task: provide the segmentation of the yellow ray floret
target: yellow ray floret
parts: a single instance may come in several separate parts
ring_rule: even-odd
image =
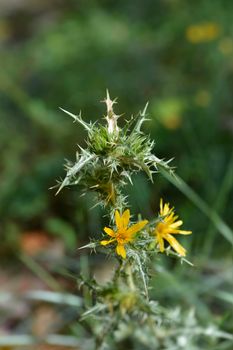
[[[117,243],[116,249],[116,253],[120,256],[125,259],[126,255],[125,244],[129,243],[134,239],[134,235],[142,229],[148,222],[147,220],[140,221],[135,224],[128,227],[130,218],[130,213],[129,209],[128,209],[124,211],[122,215],[121,216],[118,210],[115,211],[115,216],[116,230],[114,230],[108,227],[105,227],[104,230],[107,235],[111,237],[109,240],[103,240],[99,243],[104,246],[116,241]]]
[[[160,251],[160,252],[164,252],[164,240],[166,240],[175,251],[182,256],[186,256],[186,250],[180,244],[172,235],[175,234],[179,234],[188,235],[192,233],[192,231],[190,231],[180,230],[179,227],[183,224],[183,220],[177,220],[179,216],[175,216],[174,209],[175,208],[170,208],[168,203],[163,204],[163,200],[161,198],[160,203],[160,212],[159,214],[162,218],[161,222],[159,222],[156,226],[154,231],[156,238]]]

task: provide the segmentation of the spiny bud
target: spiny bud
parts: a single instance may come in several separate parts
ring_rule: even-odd
[[[108,125],[108,130],[109,134],[118,134],[119,130],[118,126],[117,125],[117,119],[120,117],[114,113],[113,109],[113,105],[117,103],[116,100],[117,99],[111,100],[111,98],[110,98],[108,90],[106,92],[106,97],[103,102],[106,103],[107,109],[107,114],[106,118]]]
[[[77,185],[82,186],[84,193],[91,191],[95,192],[98,196],[98,203],[110,207],[113,214],[115,208],[122,209],[127,205],[127,200],[123,193],[123,189],[129,182],[132,183],[131,179],[134,174],[142,171],[146,173],[151,181],[153,173],[159,171],[158,166],[167,170],[170,169],[167,163],[158,158],[152,153],[154,142],[150,138],[145,135],[141,129],[143,123],[146,119],[146,108],[134,118],[129,121],[126,120],[123,128],[117,127],[117,119],[120,117],[114,113],[113,106],[117,101],[111,99],[107,89],[106,96],[103,102],[107,105],[107,114],[104,118],[108,121],[106,126],[96,123],[88,123],[81,118],[81,114],[75,115],[63,109],[62,110],[69,115],[86,129],[87,133],[86,147],[84,150],[80,145],[75,163],[69,162],[65,166],[66,174],[64,179],[58,183],[59,188],[58,192],[65,187]]]

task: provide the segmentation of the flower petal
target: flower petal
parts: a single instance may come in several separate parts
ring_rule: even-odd
[[[159,246],[160,252],[164,252],[164,241],[162,237],[158,235],[157,234],[156,241],[157,242]]]
[[[184,230],[174,229],[175,230],[170,230],[169,233],[176,234],[180,234],[187,235],[192,234],[192,231],[188,231]]]
[[[105,227],[104,228],[105,234],[106,232],[109,236],[114,237],[115,237],[115,233],[111,228]]]
[[[170,210],[170,206],[169,203],[165,203],[163,206],[163,200],[161,197],[160,202],[160,216],[167,216],[172,210],[171,208]]]
[[[130,214],[130,210],[128,209],[126,210],[125,210],[121,218],[123,227],[126,228],[127,228],[128,224],[129,224]]]
[[[129,228],[127,229],[126,234],[129,238],[131,236],[142,229],[148,222],[148,220],[144,220],[142,221],[141,221],[133,225]]]
[[[179,221],[176,221],[170,224],[171,229],[172,228],[176,228],[182,225],[183,223],[183,221],[181,220],[177,220]]]
[[[114,240],[115,242],[115,239],[112,239],[108,240],[104,240],[100,241],[100,244],[104,246],[105,246],[113,242]]]
[[[176,252],[182,256],[185,256],[186,255],[186,251],[172,235],[168,234],[163,238],[166,239],[168,242]]]
[[[163,200],[161,197],[160,202],[160,213],[162,216],[163,208]]]
[[[178,217],[179,216],[174,216],[174,212],[172,211],[170,211],[170,214],[166,216],[163,220],[170,225],[172,225],[174,222],[175,224],[175,222]]]
[[[124,245],[118,244],[116,248],[116,251],[118,255],[120,255],[124,260],[126,257],[126,251]]]
[[[119,211],[117,209],[115,212],[115,219],[116,225],[118,230],[122,229],[123,225],[123,221],[121,216],[120,215]]]
[[[169,211],[170,213],[169,203],[165,203],[164,205],[163,212],[162,216],[163,214],[163,216],[168,215]]]

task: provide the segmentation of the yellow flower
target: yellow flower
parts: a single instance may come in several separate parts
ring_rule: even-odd
[[[213,22],[203,22],[205,23],[200,23],[192,25],[189,26],[186,31],[186,36],[187,40],[193,44],[196,44],[204,42],[208,42],[213,40],[217,38],[220,34],[220,29],[221,29],[217,23]]]
[[[174,250],[182,256],[186,256],[186,251],[172,235],[173,234],[180,234],[187,235],[192,233],[192,231],[190,231],[180,230],[179,227],[184,223],[180,220],[177,220],[179,216],[175,216],[174,209],[169,207],[169,204],[167,203],[163,205],[163,201],[161,198],[160,203],[160,212],[159,214],[162,218],[163,216],[162,221],[158,223],[156,227],[154,232],[156,236],[156,240],[158,244],[160,251],[160,252],[164,252],[164,240],[166,240]]]
[[[144,220],[137,223],[129,227],[128,227],[130,216],[130,212],[129,209],[125,210],[121,217],[118,210],[115,211],[115,215],[116,229],[115,231],[108,227],[104,228],[105,233],[111,237],[111,239],[107,240],[102,240],[100,243],[104,246],[116,241],[117,243],[116,249],[116,253],[122,257],[122,258],[126,258],[126,251],[124,245],[132,241],[134,238],[135,233],[139,232],[148,222],[147,220]]]

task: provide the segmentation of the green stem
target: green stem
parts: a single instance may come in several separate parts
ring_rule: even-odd
[[[132,267],[130,263],[128,263],[126,267],[127,281],[129,287],[131,291],[135,291],[136,289],[133,277]]]
[[[149,297],[148,292],[147,285],[145,277],[141,263],[140,259],[138,255],[136,255],[136,260],[137,258],[138,266],[140,271],[140,275],[141,274],[144,287],[146,297],[149,302]]]

